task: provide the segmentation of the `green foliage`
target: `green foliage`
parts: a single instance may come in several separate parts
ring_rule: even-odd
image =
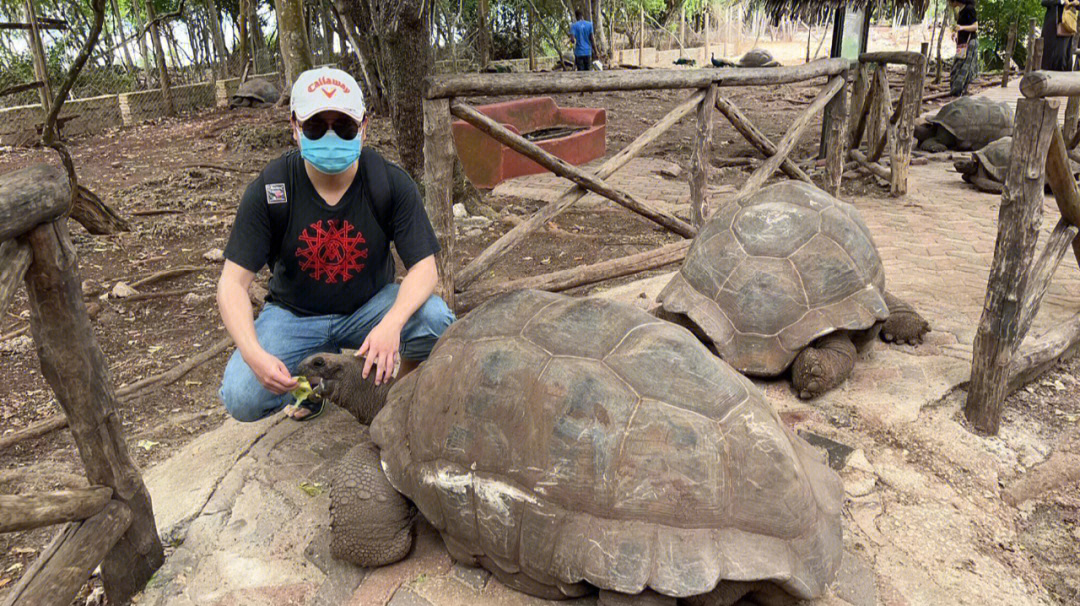
[[[1016,42],[1014,48],[1013,59],[1021,67],[1026,59],[1026,44],[1027,24],[1033,17],[1040,24],[1045,13],[1045,9],[1038,0],[981,0],[978,5],[979,41],[980,61],[983,67],[989,69],[1000,69],[1004,66],[1003,57],[1006,50],[1008,33],[1012,24],[1017,24]]]

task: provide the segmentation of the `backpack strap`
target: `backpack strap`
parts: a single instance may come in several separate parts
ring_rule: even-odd
[[[300,153],[295,150],[290,150],[267,165],[261,176],[263,183],[269,186],[284,184],[284,190],[282,196],[285,202],[271,204],[269,194],[267,200],[267,208],[271,231],[271,247],[269,261],[269,265],[272,270],[280,254],[289,220],[290,198],[294,189],[288,168],[290,163],[290,154]]]
[[[362,181],[373,207],[373,213],[387,240],[392,240],[394,235],[392,223],[392,195],[388,173],[388,162],[377,152],[370,148],[366,147],[361,151],[359,168]]]

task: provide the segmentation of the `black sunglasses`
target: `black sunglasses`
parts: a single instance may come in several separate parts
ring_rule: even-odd
[[[326,120],[318,116],[314,116],[301,124],[301,128],[304,136],[310,140],[316,140],[322,137],[331,128],[342,140],[353,140],[357,135],[359,130],[359,126],[356,121],[346,116],[335,119],[332,124],[328,124]]]

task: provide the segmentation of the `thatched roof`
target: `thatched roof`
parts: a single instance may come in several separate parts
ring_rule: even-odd
[[[775,19],[784,16],[791,16],[800,18],[804,20],[811,19],[819,23],[833,9],[839,6],[865,6],[869,4],[875,5],[878,9],[891,7],[904,8],[911,8],[915,15],[922,15],[929,5],[929,0],[886,0],[880,1],[866,0],[763,0],[765,8]]]

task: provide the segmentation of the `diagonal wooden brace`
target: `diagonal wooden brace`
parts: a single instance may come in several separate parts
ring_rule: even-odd
[[[564,191],[560,197],[541,208],[528,219],[516,226],[490,245],[455,276],[457,289],[460,291],[476,280],[500,257],[523,241],[525,237],[553,219],[563,211],[588,194],[588,190],[575,184]],[[595,173],[596,178],[606,179],[623,167],[643,149],[658,138],[672,126],[700,105],[706,94],[707,88],[695,92],[673,109],[663,118],[644,132],[636,139],[602,164]]]
[[[731,101],[722,96],[716,96],[715,106],[744,138],[768,157],[776,154],[777,148]],[[780,167],[789,177],[812,183],[809,176],[793,162],[785,158]]]
[[[583,187],[623,206],[684,237],[691,238],[697,233],[696,228],[672,214],[640,201],[626,193],[609,185],[594,175],[575,167],[551,154],[519,135],[512,132],[496,121],[467,104],[456,99],[451,102],[451,112],[456,116],[468,122],[486,134],[558,175],[571,180]]]

